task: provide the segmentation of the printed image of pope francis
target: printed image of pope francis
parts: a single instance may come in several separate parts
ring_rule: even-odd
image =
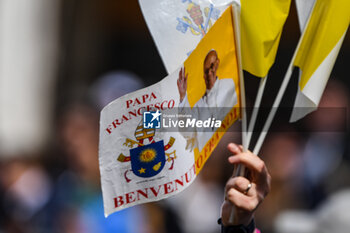
[[[211,49],[206,56],[203,63],[204,79],[206,90],[204,94],[194,105],[191,110],[188,99],[187,86],[188,73],[187,75],[184,68],[182,68],[179,73],[177,84],[180,98],[179,109],[179,114],[190,115],[194,118],[205,121],[210,118],[222,121],[233,106],[237,105],[237,95],[235,91],[235,85],[232,78],[217,78],[217,72],[220,64],[220,60],[216,51]],[[200,152],[207,142],[215,132],[216,128],[204,129],[196,129],[191,129],[186,132],[181,132],[187,141],[187,149],[193,150],[194,147],[198,147]]]

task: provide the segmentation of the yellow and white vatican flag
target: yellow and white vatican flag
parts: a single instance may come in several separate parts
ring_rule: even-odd
[[[175,71],[188,57],[188,56],[201,40],[219,17],[232,2],[239,2],[239,0],[155,0],[138,0],[145,19],[159,52],[168,73],[169,74]]]
[[[291,2],[291,0],[250,0],[248,1],[241,1],[240,27],[241,31],[241,46],[242,68],[252,74],[261,78],[253,109],[248,128],[246,143],[248,148],[250,143],[262,98],[267,80],[268,73],[271,67],[274,63],[283,29],[286,20],[288,16]]]
[[[312,11],[310,9],[311,3],[307,3],[309,7],[301,5],[297,6],[301,28],[305,27],[301,41],[294,61],[294,65],[300,68],[299,88],[291,117],[292,122],[297,121],[312,111],[316,110],[321,98],[331,72],[340,49],[350,22],[350,0],[303,0],[303,4],[307,4],[304,2],[315,2]],[[308,23],[305,23],[307,17],[304,16],[311,11]]]
[[[267,76],[269,70],[274,63],[280,40],[284,24],[288,16],[291,2],[291,0],[246,0],[241,2],[241,48],[243,69],[258,77],[263,77]]]
[[[314,4],[316,0],[295,0],[299,25],[299,27],[302,34],[304,30],[308,21],[309,17],[310,16],[313,9]]]
[[[239,79],[232,12],[231,8],[226,10],[206,34],[181,67],[158,83],[119,98],[107,105],[101,112],[99,158],[105,214],[107,216],[116,211],[139,204],[166,198],[180,192],[192,183],[200,171],[225,132],[240,116],[240,102]]]

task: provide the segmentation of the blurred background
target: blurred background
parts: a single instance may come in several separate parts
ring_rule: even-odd
[[[225,136],[193,185],[177,196],[163,201],[133,207],[104,218],[98,163],[98,143],[99,111],[109,102],[127,93],[155,83],[166,76],[166,72],[144,20],[137,0],[0,0],[0,233],[32,233],[51,232],[70,233],[91,232],[145,233],[215,233],[221,231],[216,222],[219,216],[225,182],[232,174],[232,168],[227,163],[228,153],[225,146],[231,141],[241,143],[239,125],[235,125]],[[281,233],[347,232],[350,226],[350,162],[348,117],[350,80],[348,76],[350,56],[350,36],[348,31],[318,111],[294,124],[287,123],[296,92],[298,72],[295,71],[271,130],[259,155],[266,163],[273,178],[271,193],[259,208],[256,217],[257,226],[264,232]],[[268,107],[273,101],[300,36],[298,22],[293,1],[290,15],[286,23],[275,64],[270,71],[267,91],[264,95],[262,105]],[[259,81],[245,72],[248,106],[252,106]],[[264,111],[259,116],[258,131],[267,116]]]

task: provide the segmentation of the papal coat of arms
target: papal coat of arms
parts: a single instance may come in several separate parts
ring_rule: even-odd
[[[157,141],[154,140],[155,130],[154,128],[147,129],[143,127],[143,121],[141,121],[137,127],[134,134],[136,141],[129,138],[126,139],[123,145],[129,147],[130,156],[126,156],[122,153],[119,155],[117,160],[120,162],[131,162],[131,169],[127,169],[124,173],[124,177],[127,182],[130,182],[131,180],[128,176],[128,172],[131,171],[138,177],[147,178],[152,177],[160,173],[164,167],[167,162],[171,163],[169,169],[172,170],[174,166],[174,162],[176,158],[176,150],[169,152],[169,150],[173,145],[175,141],[175,138],[171,137],[165,146],[163,140]],[[145,144],[146,141],[149,144]]]
[[[189,2],[188,3],[186,11],[189,14],[180,18],[179,17],[177,18],[178,22],[176,29],[182,33],[186,33],[189,28],[190,30],[193,35],[204,36],[212,25],[213,25],[213,21],[215,21],[219,18],[220,14],[220,10],[216,9],[211,3],[209,7],[204,7],[202,11],[201,6],[195,3],[191,1],[193,0],[182,0],[183,3]]]

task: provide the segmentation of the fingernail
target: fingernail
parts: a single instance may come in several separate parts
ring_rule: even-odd
[[[235,153],[239,151],[239,149],[236,144],[232,143],[229,143],[228,145],[229,149]]]
[[[237,161],[237,156],[232,156],[228,157],[229,164],[230,163],[236,163]]]

